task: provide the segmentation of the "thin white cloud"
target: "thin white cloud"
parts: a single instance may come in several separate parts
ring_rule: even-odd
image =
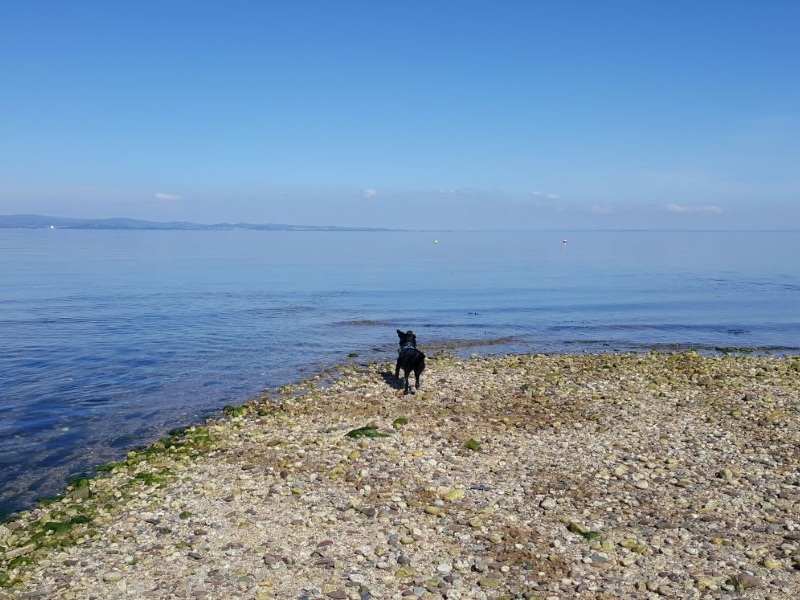
[[[594,205],[590,207],[589,212],[593,214],[597,214],[602,215],[612,214],[615,212],[613,208],[609,206]]]
[[[372,188],[368,188],[363,190],[363,197],[366,198],[372,198],[377,196],[378,195],[378,191],[376,189]]]
[[[682,214],[720,214],[724,211],[720,207],[712,205],[702,205],[700,206],[696,205],[692,206],[673,204],[668,204],[665,209],[670,212]]]
[[[531,193],[531,196],[537,199],[558,200],[561,198],[557,194],[535,191]]]
[[[160,201],[178,201],[182,199],[182,197],[178,195],[169,194],[161,192],[157,192],[155,195],[155,198]]]
[[[462,196],[467,195],[471,196],[486,193],[486,191],[481,189],[473,188],[439,188],[438,193],[445,195],[460,195]]]

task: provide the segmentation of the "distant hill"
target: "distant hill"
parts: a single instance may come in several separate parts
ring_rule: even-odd
[[[219,223],[210,225],[185,222],[159,222],[122,218],[100,219],[85,219],[54,217],[38,215],[0,215],[0,228],[29,229],[84,229],[107,230],[243,230],[292,231],[389,231],[389,229],[379,228],[292,225],[282,224]]]

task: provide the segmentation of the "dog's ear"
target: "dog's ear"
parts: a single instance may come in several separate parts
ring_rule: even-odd
[[[396,330],[399,337],[400,338],[402,339],[403,338],[405,334],[401,331],[398,329]]]

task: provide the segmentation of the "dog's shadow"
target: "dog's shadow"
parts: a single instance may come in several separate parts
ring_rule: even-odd
[[[380,374],[386,384],[393,389],[398,390],[404,390],[405,386],[403,379],[395,377],[394,371],[386,371],[381,371]]]

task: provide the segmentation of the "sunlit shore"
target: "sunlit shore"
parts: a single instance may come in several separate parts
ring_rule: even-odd
[[[430,357],[419,392],[404,396],[393,376],[393,365],[347,366],[329,383],[321,376],[226,411],[224,417],[180,431],[105,468],[99,477],[74,482],[61,498],[14,516],[0,527],[0,597],[102,598],[394,598],[403,595],[449,598],[718,597],[747,590],[747,598],[800,597],[799,357],[711,356],[688,353],[532,355],[461,359],[446,355]]]

